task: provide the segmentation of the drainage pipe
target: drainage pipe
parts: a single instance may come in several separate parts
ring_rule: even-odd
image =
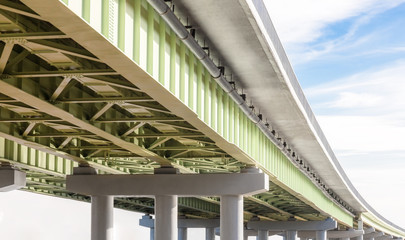
[[[176,16],[167,4],[162,0],[146,0],[160,15],[181,40],[193,53],[201,62],[211,75],[225,92],[238,104],[241,109],[249,118],[252,121],[270,138],[276,143],[278,142],[275,137],[268,128],[265,124],[254,112],[247,104],[244,100],[224,77],[220,70],[210,58]],[[279,147],[282,147],[281,144],[278,143]]]

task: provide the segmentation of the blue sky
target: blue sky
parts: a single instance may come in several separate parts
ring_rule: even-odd
[[[331,0],[306,0],[302,1],[290,0],[279,1],[271,0],[265,2],[300,83],[330,144],[349,177],[365,199],[380,213],[391,221],[405,228],[405,207],[400,199],[404,199],[405,195],[402,190],[405,186],[405,74],[405,1],[401,0],[343,0],[339,1]]]
[[[405,173],[405,55],[405,0],[264,0],[299,80],[322,128],[342,165],[356,187],[371,205],[387,218],[400,226],[405,227],[405,206],[400,199],[404,199]],[[36,195],[19,191],[0,194],[0,231],[11,240],[33,239],[50,240],[58,231],[59,239],[89,239],[90,210],[88,204]],[[136,226],[141,215],[119,210],[115,210],[115,217],[117,239],[148,239],[148,230]],[[205,238],[202,231],[192,231],[189,239],[197,240]],[[44,223],[52,228],[42,229]]]
[[[287,45],[287,51],[291,52],[290,57],[301,83],[304,88],[310,87],[321,83],[328,82],[352,75],[366,69],[381,69],[386,65],[404,58],[405,46],[405,33],[402,29],[405,23],[405,18],[402,16],[405,11],[405,5],[402,4],[394,8],[379,12],[366,13],[348,18],[326,26],[321,36],[313,41],[305,44],[300,44],[296,46]]]

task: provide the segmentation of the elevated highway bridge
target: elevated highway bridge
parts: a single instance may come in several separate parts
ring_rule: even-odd
[[[26,186],[21,190],[81,201],[103,202],[94,211],[109,211],[109,204],[119,208],[151,214],[155,214],[155,199],[149,195],[174,195],[168,200],[164,197],[161,204],[174,203],[181,217],[187,219],[222,219],[233,203],[242,204],[241,198],[235,202],[221,195],[220,183],[210,185],[211,191],[198,180],[219,176],[237,176],[231,185],[240,184],[238,175],[251,174],[264,176],[266,183],[261,191],[247,190],[239,195],[247,194],[243,199],[243,212],[237,213],[240,219],[230,226],[237,233],[228,233],[221,221],[221,239],[242,239],[240,226],[245,222],[250,231],[258,231],[258,239],[265,239],[259,231],[294,232],[289,226],[295,226],[295,234],[284,234],[288,239],[301,238],[357,238],[403,239],[405,230],[388,221],[369,206],[352,185],[342,169],[313,115],[275,31],[262,0],[223,0],[219,1],[175,0],[168,2],[156,0],[0,0],[0,160],[2,167],[0,175],[12,171],[11,166],[25,173]],[[156,186],[156,194],[130,189],[130,186],[149,186],[152,181],[144,182],[143,178],[171,172],[179,178],[179,189],[170,194]],[[92,179],[112,176],[128,179],[128,188],[121,184],[101,186]],[[194,174],[197,180],[194,189],[183,190],[182,178]],[[337,224],[331,229],[306,228],[304,224],[330,222],[330,218]],[[102,226],[112,220],[107,214],[94,222],[101,224],[95,231],[100,233]],[[177,239],[177,232],[170,237],[159,235],[156,239]],[[106,233],[91,239],[111,239]],[[83,182],[76,182],[82,175],[91,173],[98,175],[85,176]],[[330,230],[328,235],[318,235],[312,232]],[[270,221],[278,228],[262,227]],[[71,186],[65,182],[73,173]],[[9,185],[1,190],[9,190],[14,187]],[[260,228],[253,220],[263,223]],[[259,168],[264,174],[252,169]],[[231,186],[228,191],[235,195]]]

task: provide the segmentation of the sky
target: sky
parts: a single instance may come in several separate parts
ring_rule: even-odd
[[[300,83],[325,134],[340,162],[352,182],[366,200],[381,214],[401,227],[405,227],[405,206],[402,202],[405,196],[405,159],[405,83],[404,79],[405,73],[405,0],[264,0]],[[90,204],[55,198],[18,191],[6,193],[0,193],[0,232],[10,240],[36,239],[41,240],[56,239],[89,239],[90,215]],[[148,239],[149,230],[138,226],[140,214],[115,209],[115,240]],[[204,239],[204,230],[189,231],[189,239],[198,240]]]
[[[276,29],[288,55],[298,79],[324,133],[345,171],[356,188],[371,206],[390,221],[405,228],[405,205],[403,204],[405,184],[405,33],[405,0],[399,0],[279,0],[267,0],[266,3]]]

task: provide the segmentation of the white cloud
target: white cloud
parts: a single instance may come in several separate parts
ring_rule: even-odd
[[[327,138],[350,179],[364,197],[375,209],[389,220],[401,226],[405,226],[405,219],[401,214],[405,209],[401,201],[405,196],[400,190],[405,186],[405,143],[405,60],[376,67],[365,71],[358,69],[356,74],[337,80],[310,88],[304,91],[310,101],[319,122]],[[342,69],[342,66],[333,64],[348,64],[349,60],[356,66],[350,66],[352,72],[358,66],[362,66],[362,62],[357,63],[353,59],[366,62],[371,61],[371,57],[376,57],[375,62],[383,62],[382,56],[390,56],[405,51],[402,41],[393,41],[398,34],[394,34],[401,26],[399,22],[375,27],[377,15],[397,6],[405,0],[339,0],[264,0],[279,36],[294,66],[299,66],[308,70],[309,66],[332,68],[328,75],[325,68],[320,71],[325,82],[333,78],[334,69]]]
[[[373,154],[373,152],[386,151],[399,151],[404,150],[405,136],[405,126],[400,126],[396,125],[396,120],[386,116],[376,117],[378,116],[342,116],[330,115],[328,116],[318,116],[318,120],[328,140],[336,151],[340,152],[343,155],[358,155],[363,157],[367,157],[367,154]]]
[[[374,18],[378,14],[395,7],[404,2],[405,0],[388,0],[384,1],[374,0],[342,0],[338,1],[332,0],[304,0],[300,1],[294,0],[268,0],[266,4],[283,45],[286,49],[295,66],[302,65],[314,60],[337,59],[375,54],[387,54],[396,49],[402,50],[403,46],[390,47],[376,51],[375,44],[381,37],[385,35],[385,31],[389,31],[389,26],[380,27],[365,34],[359,34],[360,30]],[[347,19],[346,27],[331,28],[332,24],[340,23]]]
[[[333,0],[268,0],[265,3],[278,33],[284,44],[301,43],[306,43],[314,41],[324,34],[324,30],[327,25],[333,23],[357,16],[371,14],[391,8],[405,1],[403,0],[387,0],[383,1],[377,0],[341,0],[339,1]]]
[[[405,61],[395,61],[377,69],[371,69],[334,81],[316,86],[305,90],[307,96],[313,104],[314,109],[318,114],[317,118],[327,138],[350,179],[365,199],[372,207],[389,220],[400,226],[405,226],[405,218],[398,213],[405,211],[405,208],[400,200],[405,195],[399,190],[405,186],[405,164],[403,160],[405,156],[405,110]]]
[[[382,102],[382,97],[378,95],[367,93],[342,92],[338,94],[338,98],[336,101],[329,105],[330,107],[345,108],[353,108],[361,106],[362,107],[372,107],[378,105]]]
[[[404,194],[399,191],[405,186],[405,179],[403,175],[404,168],[396,167],[389,168],[383,167],[377,169],[372,167],[368,167],[365,163],[363,169],[348,170],[347,173],[352,181],[356,183],[356,188],[369,204],[379,213],[384,217],[395,224],[399,225],[401,227],[405,227],[405,221],[403,216],[401,213],[405,213],[405,206],[401,200]]]
[[[315,112],[318,113],[318,120],[329,141],[334,148],[342,154],[348,155],[368,153],[378,151],[396,151],[403,150],[405,146],[405,113],[403,110],[405,107],[405,83],[404,79],[405,73],[405,61],[399,61],[392,63],[381,69],[365,71],[346,78],[313,87],[305,90],[307,97],[312,101]]]
[[[305,89],[306,96],[314,102],[313,106],[316,112],[323,114],[328,111],[332,110],[337,111],[345,111],[347,115],[348,110],[356,110],[355,114],[363,113],[368,116],[372,115],[377,116],[387,116],[399,118],[400,117],[405,119],[405,113],[402,111],[405,106],[405,83],[404,79],[405,73],[405,61],[401,60],[389,64],[379,69],[373,69],[358,73],[348,77],[316,86],[311,88]]]

